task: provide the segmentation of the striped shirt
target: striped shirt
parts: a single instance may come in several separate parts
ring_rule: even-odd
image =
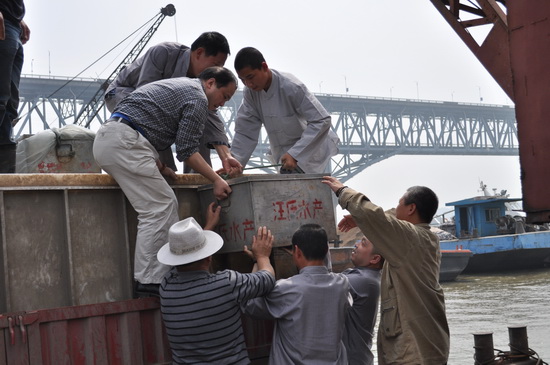
[[[139,126],[145,133],[144,137],[159,151],[167,149],[175,142],[176,148],[176,155],[179,161],[183,161],[199,150],[200,140],[209,111],[207,98],[205,94],[200,80],[182,77],[156,81],[142,86],[137,89],[121,101],[113,111],[126,115],[131,121]]]
[[[247,274],[242,274],[232,270],[225,270],[212,275],[206,271],[178,272],[175,268],[165,275],[160,287],[161,310],[172,352],[173,364],[250,364],[247,352],[241,322],[240,304],[250,299],[265,295],[270,292],[274,285],[275,280],[268,271],[263,271]]]

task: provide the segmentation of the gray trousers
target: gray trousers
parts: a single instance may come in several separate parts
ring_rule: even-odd
[[[164,275],[170,268],[158,262],[156,255],[159,250],[168,240],[168,233],[170,226],[178,221],[178,203],[174,192],[160,173],[155,161],[158,157],[158,153],[147,139],[127,125],[115,121],[111,121],[104,124],[98,131],[94,140],[93,151],[94,157],[101,168],[115,179],[138,214],[138,224],[134,263],[134,279],[144,284],[160,283]]]

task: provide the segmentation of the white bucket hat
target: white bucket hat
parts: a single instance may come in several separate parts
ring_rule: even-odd
[[[207,230],[203,230],[194,218],[190,217],[176,223],[171,226],[169,230],[169,242],[162,247],[157,254],[158,261],[166,265],[175,266],[181,265],[197,261],[212,255],[220,249],[223,245],[223,239],[217,233]]]

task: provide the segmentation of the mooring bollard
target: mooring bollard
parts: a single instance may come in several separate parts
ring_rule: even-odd
[[[548,364],[539,358],[536,352],[529,348],[527,332],[526,326],[508,326],[509,336],[509,343],[510,351],[499,351],[495,356],[492,333],[482,333],[474,334],[474,347],[475,351],[474,360],[474,365],[493,365],[502,364],[531,365]]]
[[[509,340],[510,354],[516,357],[522,355],[526,355],[523,357],[529,357],[530,351],[528,344],[527,330],[525,326],[508,326],[509,336]]]
[[[495,359],[492,332],[486,333],[480,333],[474,334],[474,350],[475,348],[474,363],[476,365],[481,364],[488,365],[493,364]]]

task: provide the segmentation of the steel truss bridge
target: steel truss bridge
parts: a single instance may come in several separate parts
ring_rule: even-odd
[[[515,110],[510,106],[402,99],[322,94],[315,94],[320,101],[332,116],[332,127],[341,140],[339,153],[331,160],[331,173],[345,182],[369,166],[395,155],[476,155],[515,156],[519,155]],[[33,134],[45,129],[62,127],[73,123],[84,105],[91,99],[103,82],[99,79],[78,79],[72,80],[56,77],[28,77],[22,76],[20,90],[20,118],[14,129],[16,139],[25,134]],[[236,113],[242,99],[242,94],[239,90],[235,95],[219,112],[226,125],[226,130],[231,141],[233,135]],[[259,143],[248,165],[259,166],[272,164],[265,156],[269,146],[266,132],[262,130]],[[96,117],[88,123],[90,129],[95,130],[109,117],[107,110],[101,105]]]

